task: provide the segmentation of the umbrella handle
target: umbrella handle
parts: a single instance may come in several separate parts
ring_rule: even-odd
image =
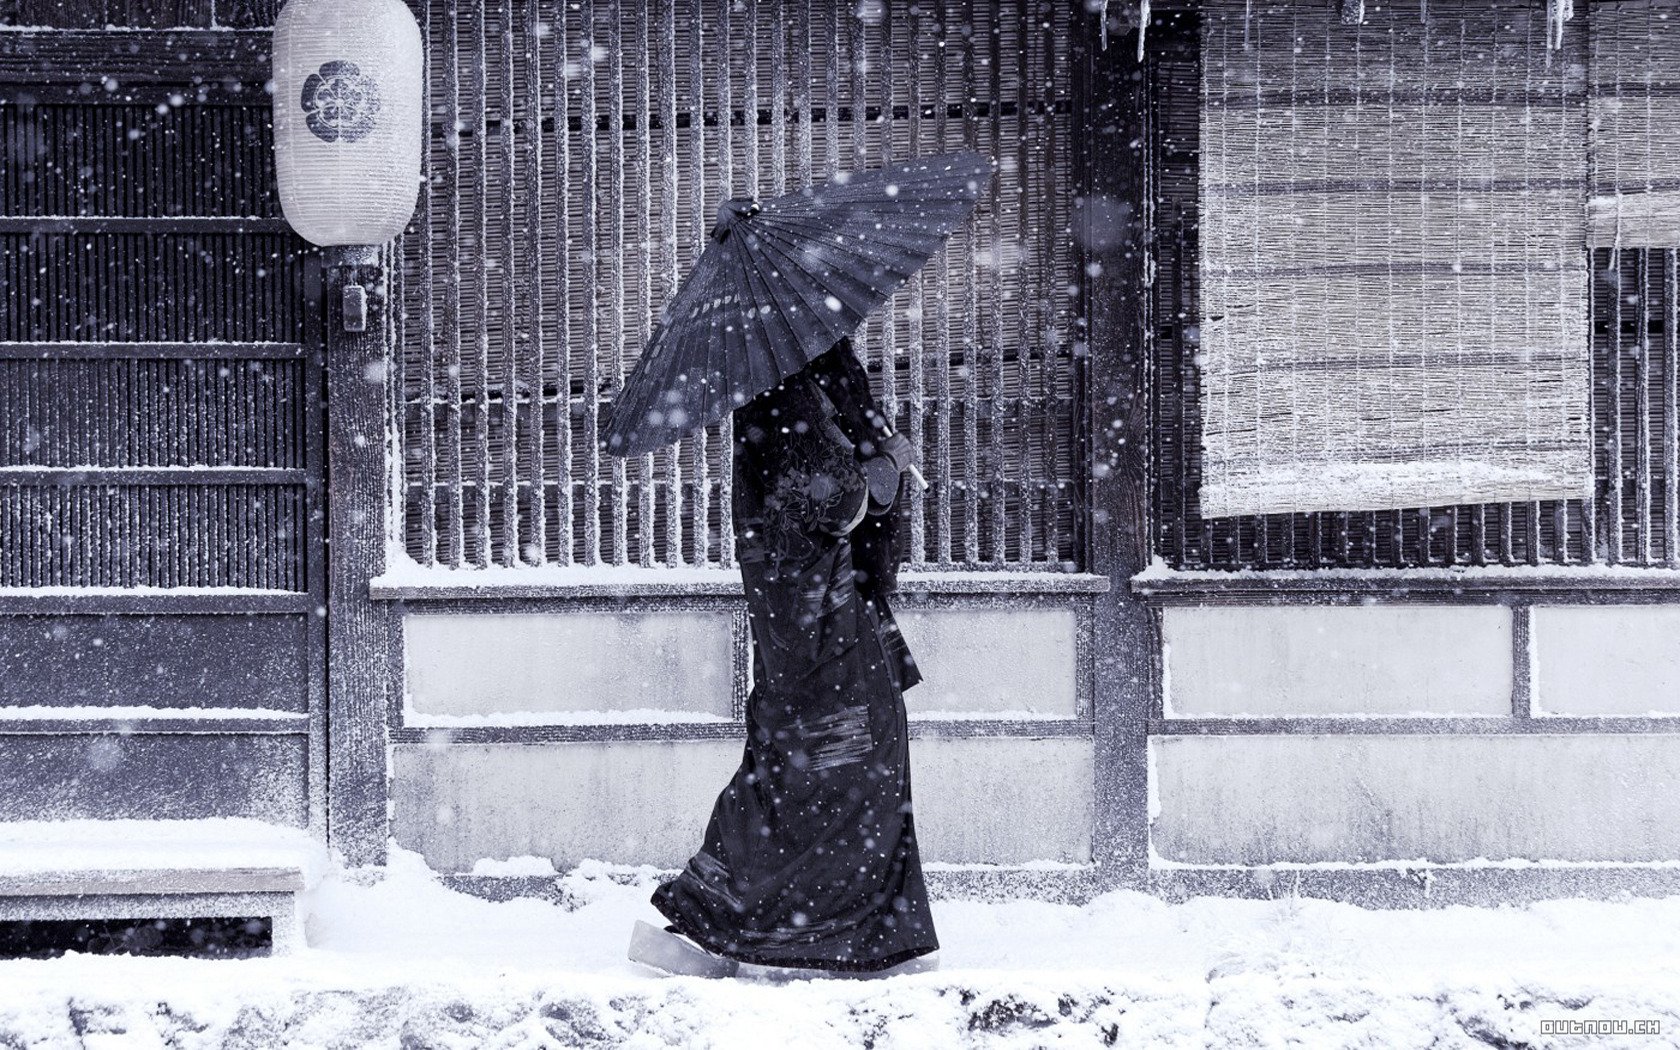
[[[919,486],[921,490],[926,491],[931,487],[929,482],[925,478],[916,465],[912,464],[907,469]]]

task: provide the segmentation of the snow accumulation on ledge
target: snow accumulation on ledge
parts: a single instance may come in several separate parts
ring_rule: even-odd
[[[16,706],[0,706],[0,722],[67,721],[94,721],[118,723],[148,721],[252,720],[279,723],[308,721],[308,713],[263,708],[161,707],[146,705],[70,705],[62,706],[40,705],[20,705]]]
[[[591,597],[738,596],[744,592],[738,568],[686,566],[596,565],[491,566],[482,568],[454,568],[421,565],[404,554],[389,556],[387,570],[370,580],[370,596],[379,600],[473,597],[499,598],[557,596]],[[938,593],[1096,593],[1110,589],[1108,577],[1074,571],[1068,565],[1047,566],[1016,569],[976,569],[904,570],[899,577],[900,591]]]
[[[1339,583],[1404,586],[1415,584],[1454,584],[1484,590],[1506,587],[1586,586],[1680,588],[1680,570],[1615,564],[1569,565],[1504,565],[1403,568],[1235,569],[1176,570],[1157,555],[1146,568],[1130,577],[1132,589],[1144,593],[1184,585],[1231,583],[1249,587],[1271,585],[1284,589],[1305,585]]]
[[[945,900],[934,903],[943,967],[935,973],[872,981],[817,980],[786,983],[656,978],[623,958],[632,922],[657,919],[648,899],[659,872],[590,862],[557,877],[535,857],[485,863],[485,871],[553,877],[559,901],[524,898],[495,903],[454,891],[415,854],[395,848],[384,871],[329,869],[307,901],[309,947],[292,956],[228,961],[70,956],[58,959],[0,961],[0,1046],[58,1047],[554,1047],[721,1048],[798,1046],[803,1050],[1085,1047],[1323,1046],[1438,1047],[1588,1045],[1542,1033],[1546,1021],[1658,1021],[1662,1035],[1593,1039],[1595,1046],[1672,1047],[1680,1021],[1680,898],[1549,902],[1520,907],[1382,911],[1286,895],[1272,900],[1195,898],[1176,904],[1133,892],[1107,893],[1082,906],[1027,900]]]
[[[569,710],[526,710],[460,714],[443,714],[420,712],[411,707],[404,707],[403,724],[406,728],[446,730],[469,728],[644,725],[683,724],[729,724],[735,721],[731,717],[707,712],[653,708]]]
[[[330,865],[326,849],[305,830],[241,818],[206,818],[181,820],[47,820],[0,822],[0,878],[27,874],[105,870],[140,871],[198,868],[287,868],[302,872],[306,886],[317,883]]]

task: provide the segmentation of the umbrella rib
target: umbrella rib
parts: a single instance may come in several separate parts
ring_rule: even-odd
[[[788,272],[797,272],[806,276],[828,294],[834,294],[842,291],[851,292],[852,288],[861,289],[869,299],[875,298],[878,289],[845,271],[840,265],[842,261],[831,258],[836,254],[845,254],[872,264],[876,262],[848,249],[842,245],[834,245],[808,240],[794,240],[777,231],[762,231],[759,239],[769,247],[773,247],[791,262],[795,261],[794,256],[774,243],[779,240],[795,244],[798,252],[819,251],[828,256],[832,265],[824,276],[834,279],[834,283],[821,283],[818,275],[803,265],[798,266],[796,271],[791,266]],[[848,282],[851,287],[846,287],[840,282]],[[764,236],[773,232],[776,236]]]
[[[791,264],[782,268],[786,285],[797,293],[809,313],[832,332],[835,326],[822,323],[837,311],[827,309],[826,302],[812,301],[796,278],[800,276],[805,277],[811,287],[826,296],[833,292],[818,284],[816,276],[801,265],[797,265],[794,257],[768,237],[760,235],[759,239],[766,249],[780,255]],[[849,332],[849,328],[834,337],[835,341]]]
[[[621,404],[634,409],[635,415],[647,429],[632,432],[658,437],[653,441],[644,440],[631,443],[644,448],[657,448],[680,439],[688,430],[678,430],[663,422],[655,426],[647,418],[653,408],[657,407],[660,391],[674,389],[677,371],[689,354],[684,352],[689,341],[682,339],[680,331],[678,339],[663,346],[657,359],[647,362],[647,368],[638,368],[632,378],[640,383],[633,399],[621,399]],[[716,283],[717,272],[713,267],[697,267],[666,308],[671,320],[675,321],[691,309],[696,300],[703,301]]]
[[[787,332],[797,364],[792,364],[791,360],[783,360],[784,351],[779,341],[767,339],[773,367],[779,374],[776,378],[777,383],[799,369],[807,361],[807,351],[798,345],[798,328],[784,307],[781,296],[777,295],[760,267],[754,265],[747,268],[749,282],[754,275],[761,280],[765,299],[771,303]],[[788,286],[784,277],[783,286]]]
[[[921,254],[928,258],[935,254],[949,234],[936,225],[925,231],[896,228],[880,223],[882,229],[850,230],[847,235],[861,241],[867,239],[872,245],[898,249]],[[774,229],[792,234],[799,234],[826,244],[840,244],[834,238],[838,232],[835,224],[777,216],[775,221],[759,224],[759,230]]]
[[[769,205],[749,222],[754,225],[780,220],[812,222],[831,222],[838,217],[908,217],[913,220],[924,218],[931,225],[960,224],[966,213],[971,212],[977,201],[970,199],[957,199],[884,201],[878,200],[861,200],[849,202],[830,202],[817,207]]]
[[[728,307],[713,310],[707,330],[709,334],[700,401],[701,409],[698,429],[708,426],[729,410],[727,393],[720,398],[718,389],[713,385],[714,377],[726,381],[729,350],[726,339],[727,327],[720,327],[727,317]],[[739,300],[739,289],[735,287],[734,276],[740,261],[739,245],[731,240],[709,249],[717,253],[717,260],[710,265],[711,286],[714,292],[713,302],[733,295]],[[724,402],[722,410],[718,411],[718,401]]]
[[[803,244],[814,244],[846,250],[861,257],[869,249],[860,247],[893,249],[911,256],[930,258],[943,244],[948,235],[937,231],[927,232],[898,230],[895,235],[883,235],[883,231],[872,228],[860,230],[838,225],[833,221],[824,223],[779,217],[774,221],[759,225],[759,231],[773,231],[784,238]]]
[[[739,316],[742,338],[742,363],[746,369],[746,390],[737,390],[734,375],[729,376],[729,398],[732,408],[737,407],[771,387],[783,377],[777,374],[781,368],[774,357],[777,340],[771,338],[761,318],[758,308],[755,304],[752,310],[743,309]],[[743,306],[762,302],[755,289],[753,280],[755,275],[762,276],[751,252],[739,238],[731,238],[736,244],[734,253],[739,264],[731,268]],[[760,362],[749,337],[750,325],[757,325],[770,355],[771,374],[767,383],[755,367]],[[739,403],[734,399],[737,392],[743,396]]]

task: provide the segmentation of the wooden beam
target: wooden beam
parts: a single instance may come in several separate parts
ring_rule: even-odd
[[[85,897],[91,895],[171,895],[217,893],[296,893],[306,889],[304,874],[300,868],[274,867],[219,867],[215,868],[183,868],[18,872],[0,874],[0,897]]]
[[[1156,718],[1147,723],[1150,736],[1235,736],[1260,735],[1365,736],[1397,735],[1456,736],[1620,734],[1673,734],[1680,731],[1680,716],[1626,717],[1543,716],[1539,717],[1407,716],[1355,717],[1317,716],[1307,717],[1201,718]]]
[[[277,614],[310,612],[316,604],[308,594],[282,591],[265,591],[236,588],[115,589],[106,591],[88,588],[58,591],[10,591],[0,588],[0,615],[215,614]]]
[[[333,481],[327,507],[329,597],[327,602],[328,706],[330,713],[328,839],[354,865],[383,864],[387,836],[385,734],[387,692],[391,685],[389,663],[390,606],[370,600],[369,579],[382,571],[385,558],[387,507],[385,376],[389,350],[385,343],[388,275],[381,263],[337,249],[329,255],[325,274],[327,386],[327,474]],[[363,332],[345,331],[342,310],[342,289],[353,281],[368,289],[368,317]]]
[[[36,84],[79,83],[90,79],[89,70],[97,70],[102,82],[115,84],[112,93],[120,92],[124,83],[163,83],[189,85],[230,81],[261,85],[269,76],[272,32],[268,30],[126,30],[80,29],[76,30],[0,33],[0,81]]]
[[[204,343],[178,342],[57,342],[0,342],[0,360],[38,359],[43,360],[221,360],[297,359],[305,355],[303,344],[287,342],[226,342]]]
[[[1223,573],[1216,570],[1153,575],[1129,581],[1132,592],[1156,605],[1193,604],[1277,604],[1370,602],[1447,603],[1451,604],[1528,602],[1605,603],[1672,601],[1680,590],[1680,573],[1665,569],[1646,569],[1617,572],[1560,567],[1553,571],[1513,571],[1493,568],[1482,571],[1420,570],[1357,570],[1357,575],[1328,572],[1291,574]]]
[[[81,466],[68,468],[23,466],[0,466],[0,486],[85,486],[148,485],[171,486],[196,485],[303,485],[308,478],[305,470],[291,468],[226,466],[163,467],[121,467]]]
[[[291,228],[283,218],[251,216],[84,216],[0,216],[0,234],[51,234],[170,233],[287,233]]]
[[[1157,706],[1159,643],[1155,615],[1125,584],[1149,563],[1148,452],[1151,443],[1145,275],[1149,230],[1143,220],[1148,154],[1149,56],[1140,66],[1103,55],[1100,26],[1081,18],[1073,45],[1076,76],[1073,126],[1083,131],[1074,144],[1074,180],[1081,209],[1073,219],[1082,248],[1075,272],[1084,275],[1076,338],[1089,346],[1081,376],[1080,458],[1089,473],[1084,503],[1091,510],[1086,563],[1092,573],[1110,578],[1111,589],[1095,596],[1093,650],[1103,656],[1094,681],[1095,761],[1093,853],[1104,887],[1141,887],[1148,874],[1147,719]],[[1133,50],[1136,40],[1120,40],[1122,50]]]
[[[391,744],[431,744],[443,739],[453,746],[514,743],[535,744],[646,741],[739,740],[747,731],[743,722],[724,720],[684,722],[481,726],[393,726],[389,733]],[[912,719],[908,722],[911,739],[1013,738],[1018,739],[1087,738],[1095,732],[1091,721],[1080,719]]]
[[[96,718],[82,717],[13,719],[7,718],[5,708],[0,706],[0,736],[80,736],[112,734],[126,736],[134,734],[167,735],[297,736],[309,733],[308,716],[302,713],[287,717],[260,717],[229,715],[210,717],[175,717],[171,716],[130,718],[118,715]]]

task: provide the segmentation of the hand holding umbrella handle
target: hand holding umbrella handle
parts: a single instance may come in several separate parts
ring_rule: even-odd
[[[918,467],[915,449],[909,440],[881,424],[880,431],[882,436],[878,446],[879,455],[874,458],[889,464],[891,482],[883,477],[880,486],[883,490],[889,485],[896,492],[898,474],[909,473],[924,492],[930,487]],[[877,502],[888,505],[891,501],[884,491],[877,496]]]

